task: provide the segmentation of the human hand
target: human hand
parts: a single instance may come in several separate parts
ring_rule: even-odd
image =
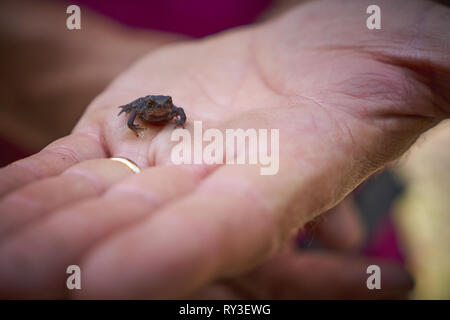
[[[395,262],[377,258],[360,256],[357,252],[365,244],[364,228],[351,195],[336,206],[305,226],[305,230],[301,230],[298,235],[283,248],[261,265],[241,275],[227,279],[217,281],[204,287],[187,297],[189,299],[402,299],[406,298],[413,285],[413,280],[403,266]],[[371,265],[378,265],[382,271],[382,290],[368,290],[366,284],[368,275],[367,268]],[[316,249],[299,249],[299,242],[305,232],[324,247],[320,251]],[[309,239],[305,247],[309,247]]]
[[[246,273],[229,278],[214,282],[186,297],[190,299],[323,299],[402,299],[406,298],[413,285],[412,278],[401,265],[390,261],[353,255],[348,255],[336,252],[299,252],[288,246],[259,266]],[[382,290],[368,290],[366,284],[368,276],[367,269],[371,265],[378,265],[382,273]]]
[[[403,153],[422,132],[449,115],[447,52],[435,49],[443,47],[448,26],[448,10],[431,3],[416,1],[383,3],[383,32],[368,31],[362,19],[366,1],[326,1],[307,4],[273,22],[155,51],[130,68],[90,105],[71,135],[54,143],[36,155],[1,170],[0,237],[0,292],[2,296],[62,297],[65,293],[65,268],[71,264],[79,264],[83,273],[83,289],[74,296],[93,297],[159,298],[187,296],[217,280],[237,277],[260,265],[283,245],[298,228],[338,202],[363,179]],[[126,118],[117,116],[118,106],[149,93],[171,94],[176,105],[184,107],[189,120],[185,129],[192,131],[192,120],[202,120],[204,128],[280,128],[279,173],[263,177],[255,165],[171,165],[170,153],[174,143],[170,141],[173,123],[164,127],[148,126],[139,139],[126,126]],[[135,176],[119,163],[105,159],[110,156],[130,158],[146,170]]]

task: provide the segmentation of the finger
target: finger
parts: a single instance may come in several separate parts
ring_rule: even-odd
[[[308,221],[336,204],[344,195],[373,169],[354,159],[358,159],[362,156],[354,150],[351,136],[343,133],[343,129],[337,120],[342,114],[335,114],[331,120],[329,114],[313,104],[305,104],[300,115],[286,111],[295,125],[286,125],[284,111],[270,115],[270,126],[284,128],[280,130],[279,169],[274,175],[261,175],[260,167],[255,165],[223,166],[207,177],[193,192],[162,208],[152,216],[116,234],[90,251],[83,264],[85,284],[82,297],[147,298],[151,297],[166,298],[184,296],[216,279],[244,272],[272,254],[283,242]],[[117,267],[125,259],[130,262],[127,270]],[[314,121],[305,116],[309,111],[314,110]],[[347,125],[352,125],[359,120],[347,119]],[[301,143],[297,143],[299,133],[302,137]],[[252,127],[261,127],[256,123],[252,123]],[[314,125],[322,121],[325,125]]]
[[[36,181],[29,184],[22,188],[10,193],[0,200],[0,238],[2,238],[26,224],[32,222],[48,213],[61,207],[81,200],[87,198],[97,196],[101,194],[113,184],[134,173],[127,167],[121,163],[107,159],[95,159],[81,162],[69,168],[58,176]]]
[[[360,249],[364,242],[364,231],[359,212],[351,197],[347,197],[338,205],[317,218],[315,222],[311,222],[314,226],[311,231],[324,246],[330,249],[345,251],[354,251]]]
[[[69,167],[81,161],[96,158],[102,158],[106,156],[101,144],[94,135],[78,133],[67,136],[52,143],[36,154],[21,160],[19,160],[5,167],[0,169],[0,196],[1,196],[35,180],[56,175],[62,172]]]
[[[247,298],[258,299],[404,299],[412,288],[414,284],[412,277],[401,265],[388,261],[357,256],[343,256],[335,254],[317,252],[300,254],[286,253],[279,253],[258,269],[231,281],[231,285],[236,292],[246,293]],[[371,265],[376,265],[380,267],[381,273],[381,290],[369,290],[366,283],[369,276],[366,269]]]
[[[9,297],[37,297],[42,298],[60,297],[65,294],[66,268],[72,264],[80,264],[81,255],[97,242],[131,223],[136,222],[147,215],[151,215],[154,209],[194,188],[201,177],[202,172],[191,166],[163,166],[149,168],[113,186],[101,198],[88,200],[74,206],[66,207],[54,212],[45,219],[25,228],[2,243],[0,247],[0,296]]]
[[[321,178],[312,171],[305,171],[305,175],[299,178],[292,172],[299,172],[298,163],[285,161],[277,176],[261,176],[255,166],[229,166],[220,168],[211,175],[192,193],[174,203],[163,208],[153,216],[115,236],[90,252],[83,265],[86,284],[82,293],[86,297],[103,297],[126,298],[151,297],[165,298],[184,296],[214,279],[242,272],[269,255],[292,233],[293,229],[317,214],[316,205],[324,202],[319,195],[328,196],[327,186],[323,186],[320,194],[310,198],[308,191]],[[285,214],[292,199],[299,199],[303,200],[295,207],[289,209],[298,212]],[[126,270],[117,267],[124,258],[130,263]]]
[[[245,278],[247,273],[230,279],[221,279],[212,283],[208,284],[186,297],[186,299],[202,300],[209,299],[207,300],[240,299],[249,299],[256,298],[249,294],[251,293],[240,288],[243,286],[238,286],[233,282],[239,281],[240,277]],[[298,249],[297,244],[296,236],[294,236],[291,241],[288,241],[279,252],[276,256],[271,258],[268,262],[272,261],[278,257],[282,252],[291,253]],[[253,274],[254,272],[253,270],[248,273]],[[257,271],[262,267],[257,267]],[[262,264],[265,265],[266,263]]]

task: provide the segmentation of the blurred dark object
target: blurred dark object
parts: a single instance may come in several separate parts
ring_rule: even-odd
[[[30,155],[30,153],[25,151],[11,143],[0,137],[0,167],[2,167],[14,161],[25,157]]]
[[[352,192],[352,196],[361,218],[366,234],[366,240],[364,245],[360,251],[366,255],[380,257],[400,262],[404,262],[404,256],[398,242],[398,238],[396,229],[391,219],[391,209],[394,202],[404,192],[404,186],[396,177],[394,173],[386,170],[374,176],[365,182]],[[302,250],[324,250],[325,248],[315,236],[315,227],[309,230],[301,233],[299,245]],[[316,223],[319,224],[323,222],[319,218]]]
[[[434,1],[442,4],[448,6],[450,6],[450,0],[434,0]]]
[[[381,225],[389,215],[392,205],[398,196],[402,194],[404,190],[404,187],[391,171],[383,171],[365,182],[354,191],[354,198],[356,203],[363,218],[363,222],[365,223],[368,239],[371,239],[374,234],[376,229]]]

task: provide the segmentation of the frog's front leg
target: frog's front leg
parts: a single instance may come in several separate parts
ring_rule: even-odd
[[[134,124],[135,119],[137,115],[137,111],[136,110],[132,110],[127,123],[128,128],[132,130],[136,135],[137,136],[139,136],[138,131],[138,130],[142,130],[145,129],[139,126]]]
[[[179,119],[174,123],[176,124],[175,127],[182,126],[183,128],[187,118],[183,108],[179,107],[174,107],[174,110],[172,111],[173,117],[177,117],[178,115]]]
[[[130,104],[128,104],[120,106],[118,107],[121,109],[117,116],[119,116],[124,112],[126,113],[124,114],[129,114],[133,109],[133,107],[130,102]]]

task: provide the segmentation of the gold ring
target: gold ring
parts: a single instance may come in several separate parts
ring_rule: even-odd
[[[111,158],[108,158],[111,160],[120,162],[125,165],[136,174],[141,172],[141,170],[139,166],[132,161],[128,159],[119,157],[115,157]]]

